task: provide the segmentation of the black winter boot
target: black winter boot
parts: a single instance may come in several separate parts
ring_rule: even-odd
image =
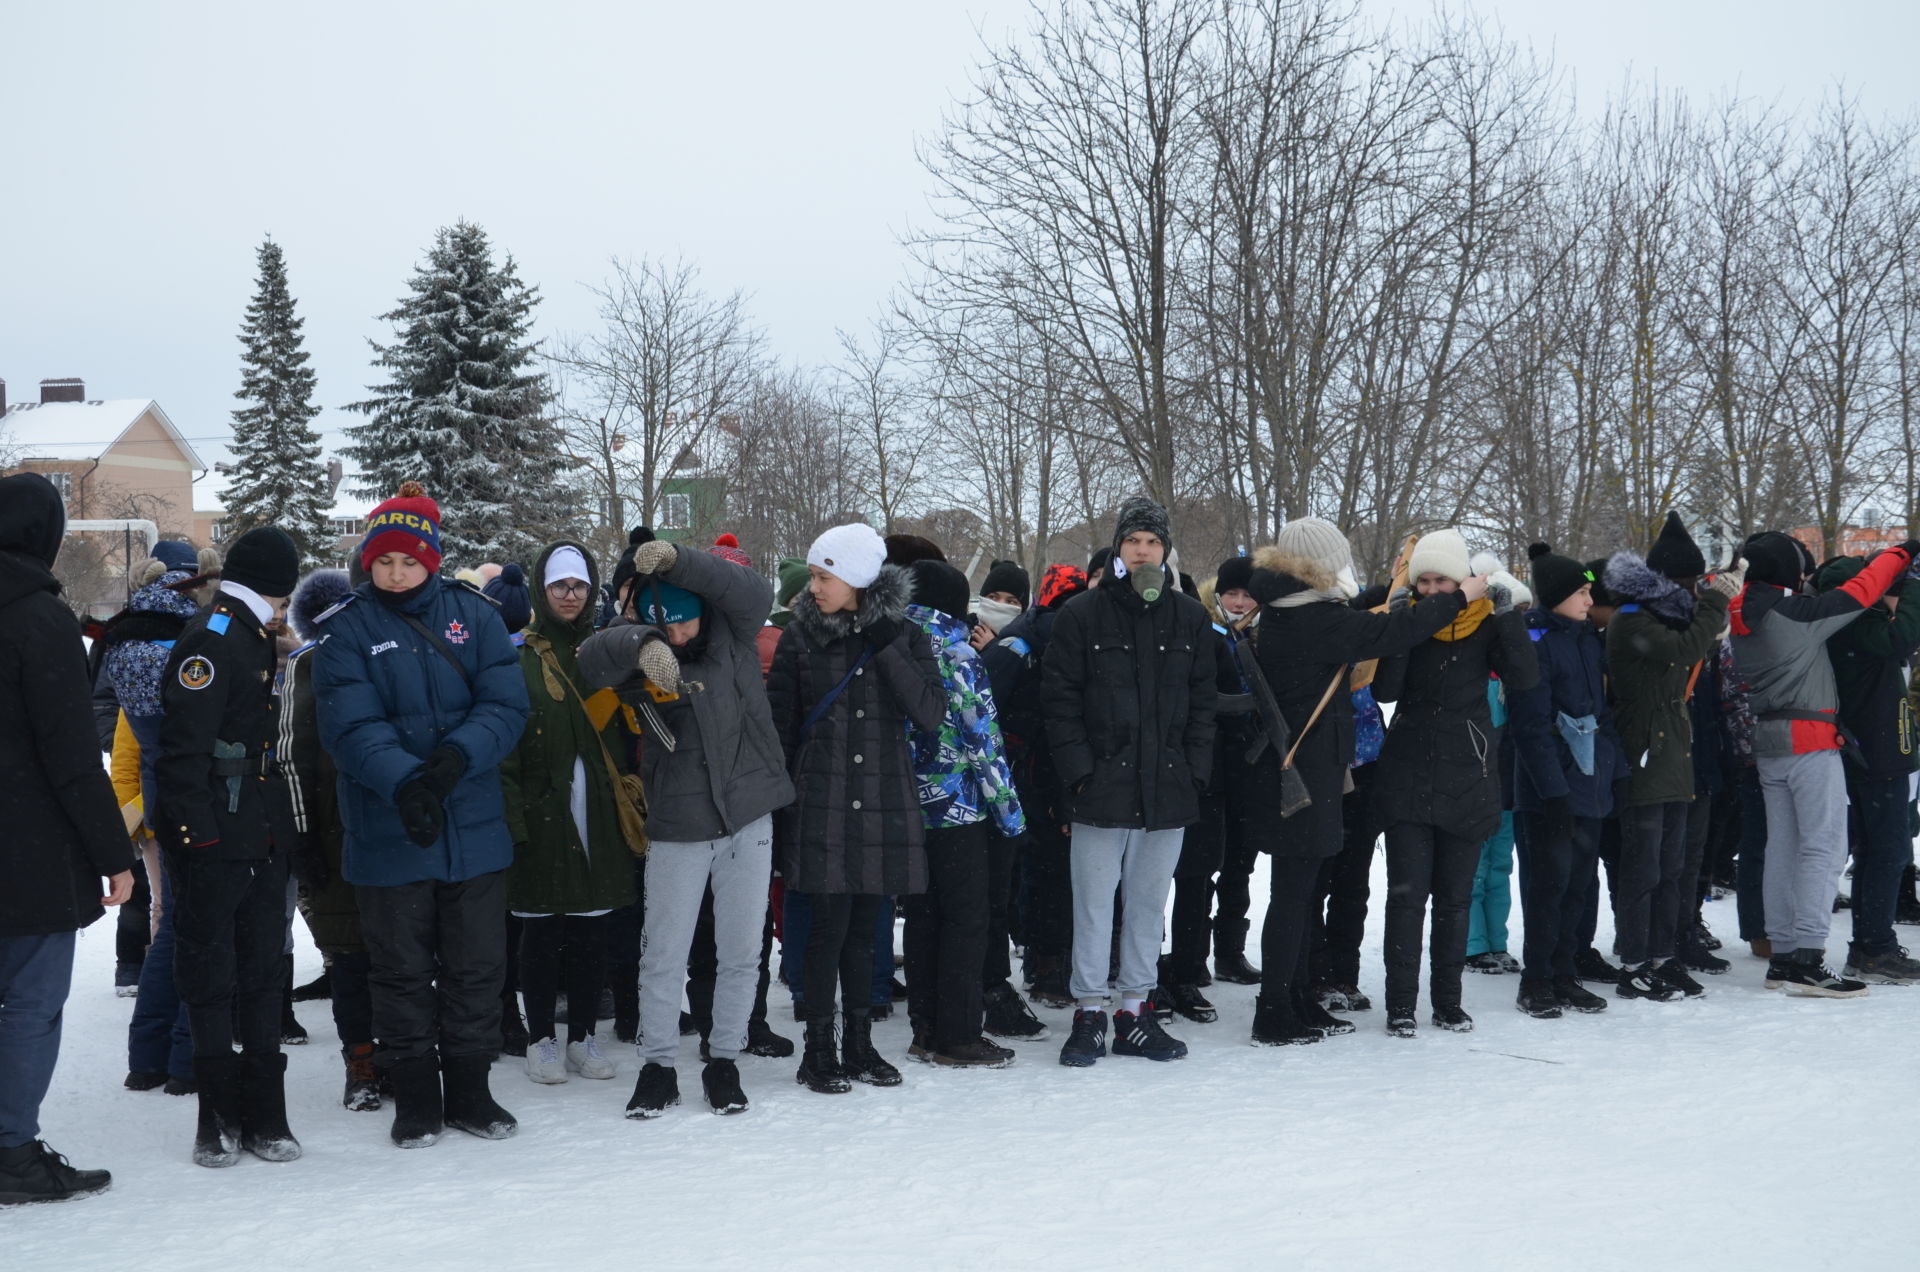
[[[280,1162],[296,1160],[301,1156],[301,1147],[288,1127],[285,1106],[284,1081],[287,1059],[283,1053],[267,1055],[241,1055],[239,1066],[242,1113],[241,1146],[262,1160]]]
[[[1357,1026],[1350,1021],[1337,1017],[1320,1005],[1318,999],[1309,992],[1296,989],[1292,995],[1292,1000],[1295,1016],[1300,1023],[1326,1037],[1355,1033]]]
[[[1030,995],[1034,1001],[1051,1008],[1067,1008],[1076,1005],[1071,991],[1065,959],[1057,955],[1037,955],[1032,961],[1032,977]]]
[[[1247,985],[1260,984],[1261,976],[1259,969],[1250,964],[1245,956],[1245,947],[1249,926],[1246,920],[1216,922],[1214,937],[1214,977],[1226,983]]]
[[[1474,1027],[1472,1017],[1457,1005],[1444,1006],[1435,1005],[1431,1016],[1432,1022],[1436,1027],[1453,1032],[1471,1032]]]
[[[1618,984],[1622,974],[1622,969],[1613,965],[1595,948],[1590,947],[1575,957],[1575,974],[1581,981],[1588,982]]]
[[[1516,1003],[1518,1009],[1529,1016],[1538,1019],[1560,1019],[1563,1014],[1562,1004],[1551,981],[1523,978],[1519,987]]]
[[[1035,1041],[1049,1038],[1049,1029],[1033,1013],[1019,993],[1008,982],[1002,981],[986,990],[983,997],[984,1031],[993,1036]]]
[[[294,990],[291,960],[287,960],[287,968],[283,984],[282,1005],[282,1018],[280,1028],[282,1045],[305,1045],[309,1039],[308,1033],[298,1020],[294,1008]]]
[[[1321,1032],[1308,1026],[1298,1018],[1291,995],[1263,994],[1257,996],[1251,1035],[1252,1045],[1260,1046],[1308,1045],[1320,1041],[1323,1036]]]
[[[823,1013],[824,1019],[815,1018],[810,1014],[805,1024],[804,1050],[795,1080],[817,1093],[827,1094],[846,1093],[851,1089],[850,1081],[840,1063],[835,1036],[834,1021],[831,1013]]]
[[[332,995],[330,970],[323,969],[319,976],[309,982],[295,987],[292,992],[292,1001],[297,1002],[329,1000]]]
[[[1552,983],[1555,994],[1560,1004],[1564,1009],[1590,1014],[1605,1011],[1608,1005],[1605,999],[1586,990],[1576,977],[1555,977]]]
[[[195,1164],[213,1168],[232,1166],[238,1162],[242,1124],[242,1114],[237,1057],[231,1054],[195,1057],[193,1063],[198,1099],[198,1120],[192,1158]]]
[[[101,1192],[110,1186],[111,1174],[104,1170],[76,1170],[67,1160],[42,1141],[35,1140],[23,1145],[0,1149],[0,1206],[60,1201]]]
[[[785,1058],[795,1054],[795,1046],[793,1042],[773,1030],[765,1019],[756,1017],[749,1020],[747,1039],[745,1050],[747,1054],[768,1058]]]
[[[848,1077],[874,1086],[889,1087],[901,1085],[902,1074],[876,1051],[871,1040],[871,1020],[868,1012],[855,1010],[847,1013],[842,1048],[843,1064]]]
[[[398,1061],[386,1069],[396,1111],[389,1136],[397,1146],[404,1149],[420,1148],[432,1145],[444,1130],[442,1081],[437,1057],[427,1056]]]
[[[375,1046],[371,1042],[342,1046],[342,1054],[345,1067],[345,1084],[343,1092],[343,1107],[351,1111],[377,1111],[381,1106],[378,1079],[373,1060]]]
[[[497,1140],[511,1137],[517,1130],[517,1120],[496,1102],[491,1095],[488,1083],[491,1060],[483,1054],[442,1058],[445,1124],[485,1139]]]

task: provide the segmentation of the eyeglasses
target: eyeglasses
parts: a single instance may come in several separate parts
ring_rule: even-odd
[[[547,593],[563,599],[568,599],[587,596],[591,589],[590,584],[584,581],[568,580],[547,585]]]

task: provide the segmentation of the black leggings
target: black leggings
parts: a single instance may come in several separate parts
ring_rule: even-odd
[[[1270,901],[1262,931],[1261,951],[1262,997],[1270,1008],[1289,1011],[1294,994],[1305,989],[1306,957],[1310,936],[1310,914],[1315,898],[1315,886],[1324,863],[1322,859],[1273,855],[1270,859]]]
[[[810,893],[811,923],[806,942],[803,970],[803,997],[809,1019],[832,1017],[836,976],[841,988],[843,1007],[849,1012],[863,1015],[869,1010],[873,989],[873,929],[884,897],[878,895]]]
[[[555,1035],[555,1006],[564,971],[569,1004],[568,1042],[581,1042],[594,1032],[605,975],[607,916],[552,915],[521,918],[519,977],[527,1015],[528,1038],[538,1041]]]

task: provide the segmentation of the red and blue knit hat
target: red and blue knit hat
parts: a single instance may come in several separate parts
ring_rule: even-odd
[[[414,558],[433,572],[438,572],[441,564],[439,528],[440,511],[418,481],[408,481],[402,484],[396,496],[381,503],[369,515],[359,554],[363,569],[370,570],[373,560],[387,553],[401,553]]]

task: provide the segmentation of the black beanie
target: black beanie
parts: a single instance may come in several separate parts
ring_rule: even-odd
[[[1605,587],[1604,580],[1607,558],[1603,557],[1587,562],[1585,568],[1587,578],[1592,580],[1591,595],[1596,606],[1615,608],[1622,604],[1622,599]]]
[[[965,623],[969,611],[971,591],[966,578],[958,569],[944,561],[928,559],[913,562],[908,568],[913,578],[913,602],[941,612],[954,619]]]
[[[1214,586],[1216,596],[1232,590],[1248,590],[1254,568],[1250,556],[1237,555],[1222,562],[1217,571]]]
[[[992,563],[980,589],[982,596],[998,591],[1014,595],[1020,608],[1025,609],[1030,604],[1031,582],[1029,572],[1011,560],[997,560]]]
[[[1660,575],[1669,579],[1697,577],[1706,573],[1706,563],[1702,553],[1676,512],[1670,511],[1658,536],[1645,558],[1646,565]]]
[[[481,592],[496,602],[497,611],[510,634],[520,632],[533,620],[531,592],[524,571],[519,564],[510,562],[504,566],[500,573],[484,585]]]
[[[1115,553],[1130,534],[1139,531],[1147,531],[1157,536],[1164,546],[1162,565],[1172,552],[1174,545],[1171,535],[1169,517],[1165,507],[1144,496],[1134,496],[1127,499],[1118,510],[1112,545]]]
[[[944,552],[939,546],[923,536],[899,533],[884,536],[886,550],[885,563],[906,567],[923,560],[944,562],[946,558]]]
[[[1106,570],[1113,558],[1113,549],[1109,547],[1102,547],[1094,552],[1089,559],[1087,570],[1089,580],[1095,574]]]
[[[1798,590],[1807,572],[1805,565],[1811,555],[1792,537],[1776,531],[1768,531],[1751,537],[1742,548],[1741,553],[1749,563],[1748,578],[1790,590]]]
[[[226,553],[222,568],[222,580],[248,588],[262,597],[289,597],[299,581],[299,551],[291,537],[276,526],[258,526],[241,535]]]
[[[1554,553],[1549,543],[1537,542],[1528,547],[1529,562],[1528,573],[1536,607],[1551,611],[1586,584],[1593,583],[1596,600],[1599,591],[1598,576],[1580,562]]]

